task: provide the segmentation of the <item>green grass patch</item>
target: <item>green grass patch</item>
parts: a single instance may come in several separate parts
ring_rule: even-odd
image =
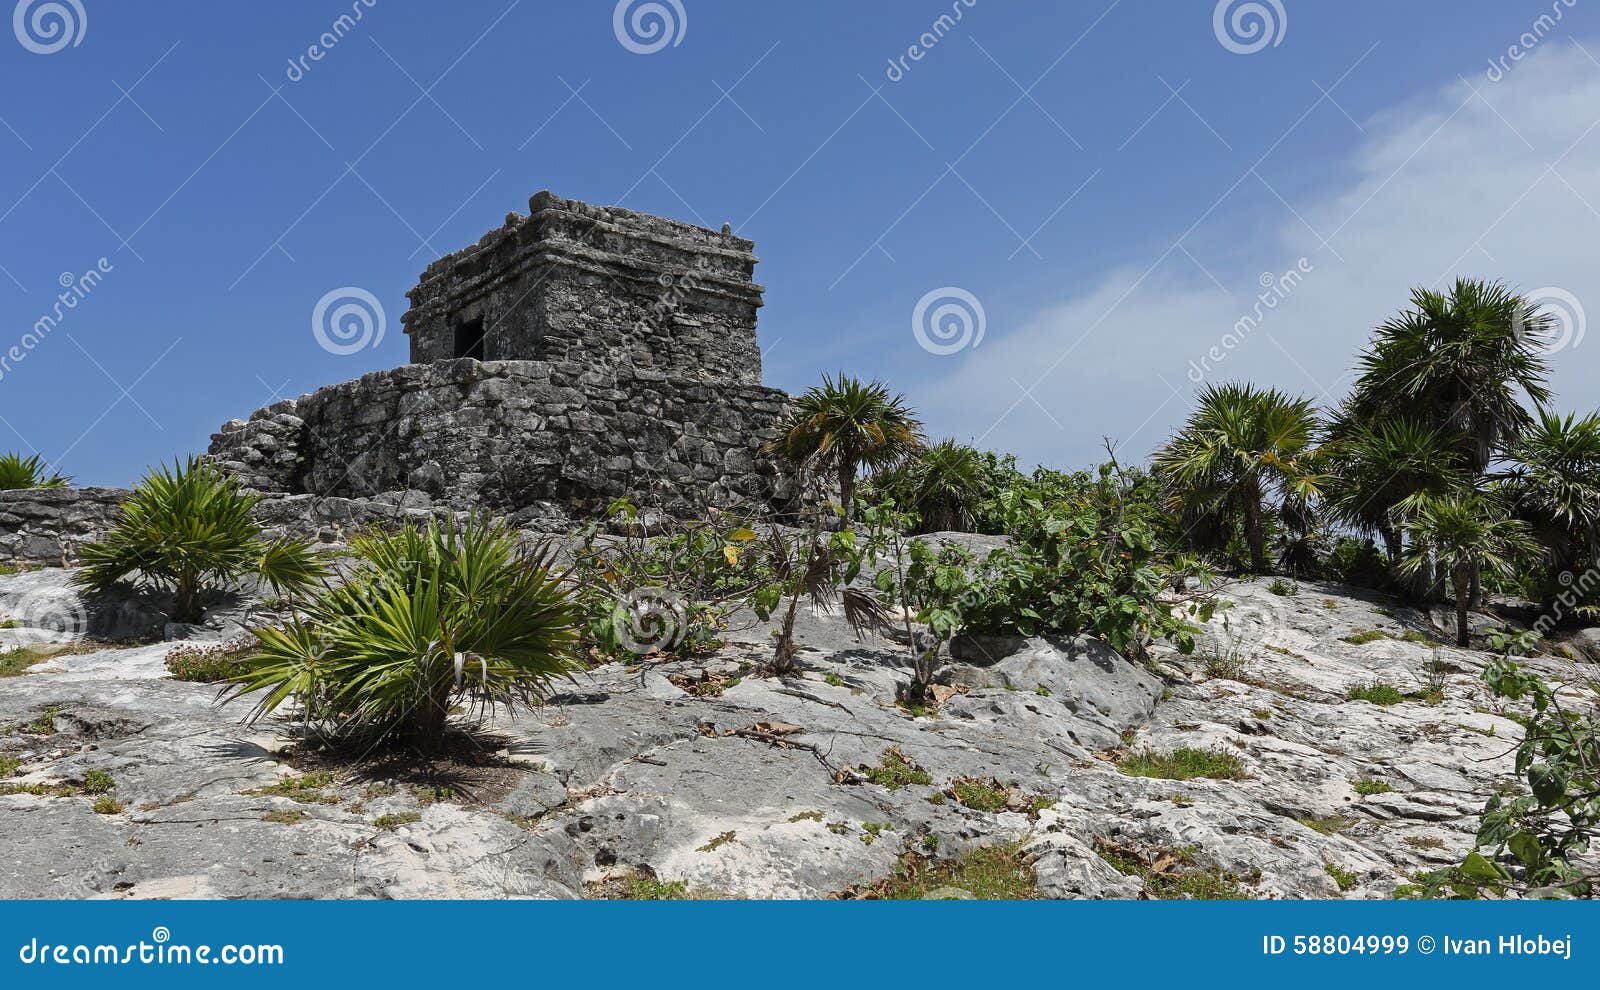
[[[1355,782],[1354,789],[1360,795],[1367,796],[1388,793],[1393,790],[1392,786],[1385,781],[1373,779],[1360,779]]]
[[[704,845],[697,849],[698,852],[707,853],[712,852],[724,845],[726,845],[736,841],[736,833],[733,831],[726,831],[714,837]]]
[[[830,672],[824,676],[824,682],[831,686],[838,687],[845,687],[845,680],[837,673]]]
[[[122,802],[108,795],[100,795],[93,803],[92,810],[98,815],[109,815],[120,814],[126,806]]]
[[[416,823],[422,819],[422,815],[417,812],[402,812],[383,815],[374,820],[373,825],[380,830],[393,832],[405,825]]]
[[[1299,590],[1298,585],[1285,579],[1279,578],[1272,581],[1268,584],[1267,589],[1270,593],[1282,597],[1292,597],[1298,594]]]
[[[334,775],[328,772],[315,772],[301,776],[286,778],[274,784],[260,787],[244,793],[251,796],[283,797],[302,803],[338,804],[340,800],[338,796],[323,793],[321,789],[330,786],[334,783]]]
[[[1391,634],[1383,630],[1375,629],[1359,630],[1348,636],[1341,638],[1343,642],[1355,645],[1365,645],[1370,643],[1394,638]]]
[[[1105,861],[1122,874],[1137,877],[1144,881],[1147,892],[1155,899],[1234,900],[1249,899],[1239,876],[1213,868],[1202,868],[1197,865],[1194,847],[1147,851],[1114,844],[1106,840],[1096,839],[1095,850]]]
[[[1121,772],[1133,776],[1178,780],[1201,778],[1236,780],[1244,776],[1243,764],[1237,756],[1220,749],[1201,749],[1183,747],[1168,753],[1144,750],[1128,754],[1116,765]]]
[[[995,812],[1007,810],[1011,797],[1010,790],[1001,786],[994,779],[986,780],[975,778],[959,778],[953,781],[947,793],[958,803],[970,809],[982,812]]]
[[[807,821],[822,822],[825,814],[821,811],[814,810],[798,813],[788,819],[788,823],[797,823],[803,821]]]
[[[892,747],[884,753],[879,765],[875,767],[860,767],[858,772],[870,782],[884,787],[892,791],[908,786],[932,784],[932,777],[911,761],[909,757],[897,747]]]
[[[1398,704],[1406,700],[1406,695],[1393,685],[1377,680],[1349,688],[1346,694],[1347,701],[1364,701],[1377,705],[1386,707]]]
[[[1325,835],[1336,835],[1346,831],[1354,825],[1354,821],[1341,815],[1332,815],[1322,818],[1308,818],[1298,819],[1299,823],[1310,829]]]
[[[23,762],[20,758],[12,756],[0,756],[0,777],[9,777],[15,775],[20,768]]]
[[[94,769],[86,772],[82,790],[88,794],[106,794],[115,787],[115,781],[111,774],[103,770]]]
[[[263,821],[289,825],[297,824],[305,820],[309,817],[305,811],[297,809],[270,811],[262,816]]]
[[[914,853],[903,856],[893,875],[872,885],[847,891],[844,896],[859,898],[893,900],[924,900],[943,888],[953,888],[969,893],[977,900],[1026,900],[1038,898],[1033,868],[1026,861],[1017,847],[1008,845],[979,849],[956,858],[940,860]]]

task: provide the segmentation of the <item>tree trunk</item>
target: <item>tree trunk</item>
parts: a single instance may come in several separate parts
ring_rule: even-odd
[[[1256,575],[1264,574],[1267,569],[1265,546],[1265,537],[1263,531],[1261,497],[1258,487],[1252,481],[1246,489],[1245,523],[1246,536],[1251,558],[1251,569]]]
[[[1469,624],[1469,608],[1472,578],[1472,566],[1458,565],[1453,569],[1454,597],[1457,625],[1457,647],[1466,648],[1470,645]]]
[[[1379,528],[1380,536],[1384,544],[1387,557],[1392,567],[1400,563],[1403,550],[1400,534],[1394,527],[1386,525]]]
[[[1480,561],[1474,560],[1471,565],[1469,601],[1471,607],[1481,608],[1484,601],[1484,590],[1482,582],[1482,569]]]
[[[857,466],[852,463],[839,467],[839,477],[841,508],[844,520],[848,523],[850,517],[855,487]]]

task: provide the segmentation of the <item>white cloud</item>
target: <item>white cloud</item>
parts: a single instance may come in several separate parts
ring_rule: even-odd
[[[1190,362],[1200,362],[1255,307],[1261,273],[1287,271],[1303,256],[1313,269],[1211,372],[1212,379],[1249,379],[1336,401],[1348,385],[1346,373],[1372,327],[1402,307],[1411,288],[1466,276],[1499,277],[1526,291],[1551,285],[1571,292],[1600,321],[1595,245],[1600,236],[1600,67],[1573,43],[1551,41],[1495,84],[1477,74],[1374,116],[1328,189],[1294,196],[1298,219],[1259,181],[1247,178],[1197,231],[1152,267],[1111,270],[1093,287],[1046,306],[1009,333],[992,326],[981,349],[952,357],[950,374],[912,393],[932,429],[1017,453],[1025,461],[1077,467],[1096,460],[1103,434],[1126,443],[1126,457],[1142,457],[1161,441],[1189,410]],[[1591,339],[1552,356],[1559,404],[1589,410],[1600,404],[1599,329]],[[1239,234],[1249,217],[1282,217],[1262,232]],[[1174,238],[1192,220],[1175,217]],[[1032,387],[1037,406],[1018,384]]]

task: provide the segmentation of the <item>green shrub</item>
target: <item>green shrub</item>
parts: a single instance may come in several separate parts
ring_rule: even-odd
[[[524,549],[515,530],[474,518],[461,525],[451,519],[420,529],[411,525],[395,534],[367,534],[350,541],[355,562],[345,584],[318,594],[284,628],[255,630],[260,648],[246,659],[229,700],[260,692],[248,719],[265,717],[293,697],[304,706],[303,718],[330,738],[401,742],[434,752],[443,742],[451,712],[459,704],[477,713],[499,706],[536,705],[556,679],[582,669],[574,656],[581,614],[552,566],[550,548]]]
[[[1201,749],[1182,747],[1169,753],[1144,750],[1128,754],[1117,765],[1121,772],[1133,776],[1178,780],[1201,778],[1237,780],[1244,776],[1243,763],[1237,756],[1220,749]]]
[[[1399,704],[1406,700],[1406,696],[1397,688],[1390,684],[1375,680],[1351,688],[1347,691],[1346,698],[1352,701],[1360,700],[1384,707]]]
[[[102,795],[93,802],[92,810],[98,815],[111,815],[120,813],[125,809],[125,804],[107,795]]]
[[[0,457],[0,490],[11,490],[64,487],[68,484],[68,479],[52,474],[45,468],[39,455],[24,457],[12,451]]]
[[[1299,591],[1298,585],[1293,582],[1278,577],[1268,584],[1267,589],[1270,593],[1282,597],[1291,597],[1297,595]]]
[[[1011,795],[1009,789],[1001,786],[996,781],[977,778],[959,778],[951,782],[949,794],[960,804],[970,809],[985,812],[997,812],[1007,810]]]
[[[1388,793],[1393,790],[1392,786],[1384,781],[1372,779],[1362,779],[1355,782],[1354,789],[1360,795],[1367,796]]]
[[[1155,485],[1143,473],[1126,471],[1110,461],[1093,474],[1053,475],[1048,483],[1007,490],[998,499],[1010,543],[990,553],[974,576],[964,616],[968,632],[1005,635],[1093,635],[1119,650],[1139,651],[1154,639],[1171,638],[1185,653],[1193,650],[1195,629],[1188,620],[1208,621],[1216,606],[1210,593],[1186,593],[1171,601],[1162,594],[1190,572],[1190,564],[1161,549],[1157,532],[1168,522]]]
[[[730,610],[747,599],[764,579],[759,535],[736,513],[719,513],[709,521],[646,518],[632,502],[622,498],[608,505],[604,518],[593,521],[573,535],[573,582],[584,617],[582,630],[584,645],[607,657],[630,658],[654,654],[689,656],[717,647]],[[603,530],[609,520],[625,524],[625,535],[613,536]]]
[[[240,481],[209,462],[191,457],[185,464],[148,473],[120,507],[113,527],[103,540],[86,545],[81,555],[85,566],[76,579],[92,593],[105,593],[130,576],[175,596],[174,621],[197,622],[203,615],[203,596],[209,591],[231,587],[247,576],[258,576],[280,593],[301,592],[327,576],[327,567],[306,541],[285,539],[264,542],[251,513],[261,496],[245,492]]]
[[[105,794],[114,788],[115,784],[114,779],[110,773],[99,769],[93,769],[86,772],[82,790],[87,794]]]

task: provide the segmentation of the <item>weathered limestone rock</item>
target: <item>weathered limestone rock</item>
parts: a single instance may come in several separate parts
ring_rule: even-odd
[[[111,773],[123,812],[97,816],[88,797],[0,796],[0,897],[581,897],[591,885],[638,872],[685,883],[701,896],[822,897],[890,875],[907,850],[953,857],[990,845],[1016,846],[1032,863],[1041,896],[1081,898],[1144,897],[1153,889],[1101,855],[1107,848],[1142,853],[1208,876],[1221,889],[1252,897],[1384,897],[1415,872],[1461,861],[1488,796],[1514,780],[1510,749],[1522,728],[1477,680],[1488,654],[1439,647],[1447,666],[1443,701],[1408,700],[1388,708],[1346,699],[1348,688],[1378,679],[1415,691],[1436,648],[1397,638],[1345,643],[1354,631],[1418,629],[1422,614],[1350,589],[1302,581],[1297,596],[1273,596],[1262,582],[1233,585],[1197,656],[1162,655],[1183,676],[1154,695],[1149,675],[1080,644],[1023,641],[984,667],[958,661],[949,669],[982,675],[932,717],[915,718],[894,705],[895,688],[909,677],[910,651],[884,640],[859,640],[830,612],[810,611],[800,625],[803,671],[781,682],[747,674],[771,653],[759,626],[713,656],[631,670],[617,663],[595,669],[542,708],[497,716],[490,724],[511,779],[441,801],[348,772],[307,803],[258,791],[308,768],[285,766],[289,723],[238,724],[242,709],[215,708],[216,688],[165,680],[167,644],[56,657],[7,682],[0,703],[0,753],[22,761],[10,782],[73,783],[95,768]],[[1119,751],[1186,747],[1228,751],[1244,768],[1240,780],[1170,780],[1130,776],[1116,769]],[[1054,804],[1034,811],[974,811],[945,793],[959,777],[980,777]],[[879,764],[892,746],[929,777],[891,790],[853,772]],[[707,669],[745,678],[716,698],[691,695],[668,678]],[[1232,677],[1207,672],[1207,652],[1241,641],[1248,658]],[[799,727],[779,745],[738,733],[761,722]],[[1579,683],[1575,665],[1546,655],[1529,661],[1545,675]],[[0,603],[35,586],[0,576]],[[1389,792],[1359,794],[1357,781],[1383,782]]]

